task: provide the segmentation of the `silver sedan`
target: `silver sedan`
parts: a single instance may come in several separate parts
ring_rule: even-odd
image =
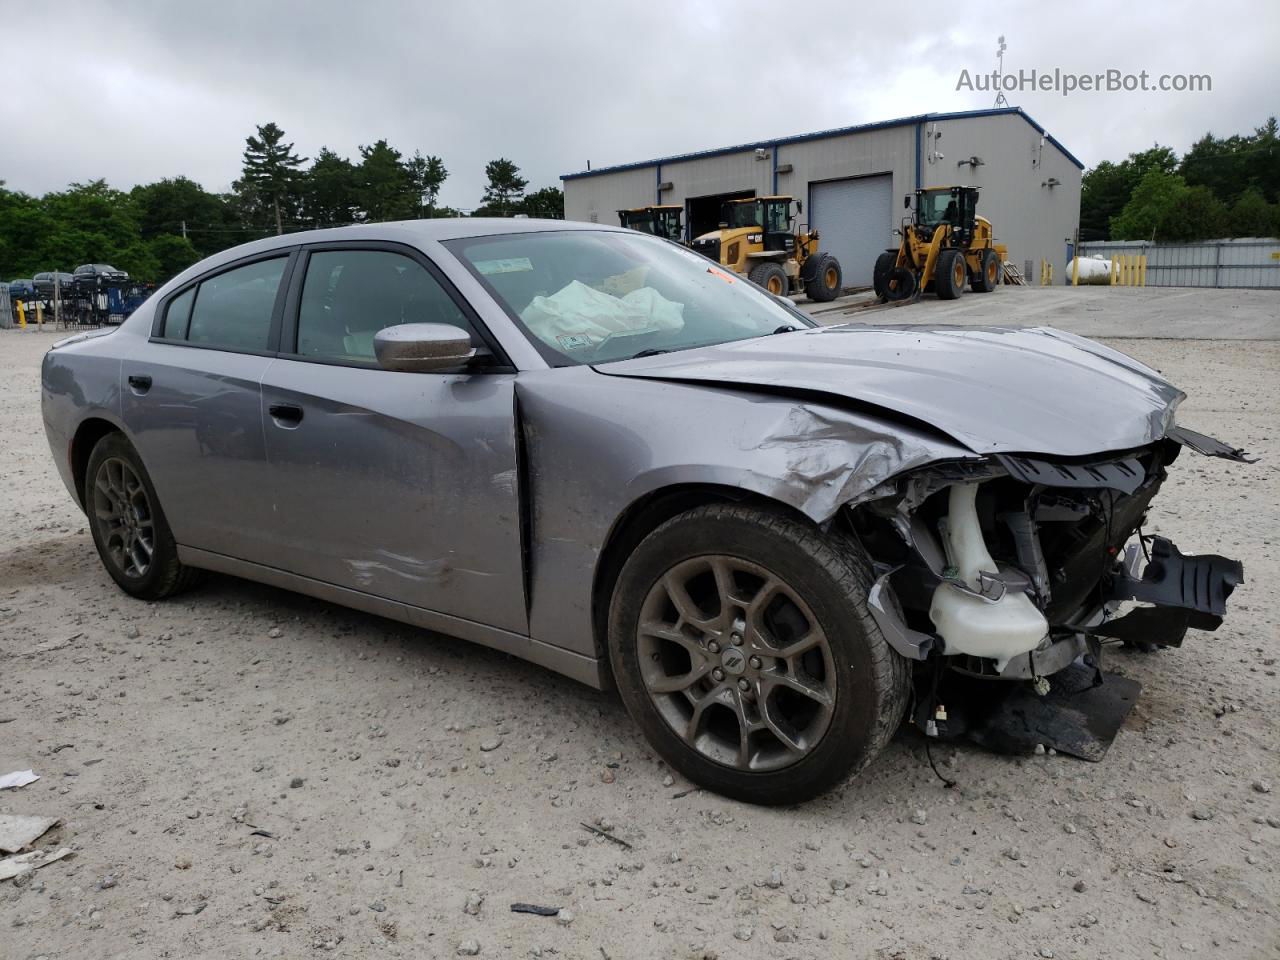
[[[1181,393],[1150,369],[1108,348],[1050,329],[817,326],[793,307],[677,244],[633,232],[557,221],[442,220],[352,227],[272,238],[211,256],[168,283],[118,329],[78,335],[55,345],[43,362],[43,413],[52,453],[68,490],[87,514],[104,567],[127,594],[155,601],[188,587],[207,569],[263,582],[496,647],[597,687],[613,685],[645,734],[670,765],[702,785],[752,802],[791,803],[816,795],[869,763],[907,715],[930,737],[949,734],[945,686],[958,673],[1034,687],[1114,641],[1178,645],[1188,627],[1215,628],[1240,567],[1220,557],[1189,557],[1139,526],[1181,448],[1242,460],[1241,452],[1174,423]]]

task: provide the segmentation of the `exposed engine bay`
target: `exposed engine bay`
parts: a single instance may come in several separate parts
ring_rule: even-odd
[[[1242,451],[1176,425],[1159,442],[1103,458],[1062,460],[998,454],[980,460],[931,465],[879,486],[848,509],[847,522],[874,560],[876,579],[868,597],[873,616],[895,650],[917,663],[914,721],[929,737],[969,735],[992,746],[1022,753],[1048,744],[1089,759],[1100,759],[1136,695],[1136,682],[1113,677],[1125,707],[1095,692],[1096,710],[1085,710],[1077,720],[1096,729],[1083,736],[1077,723],[1055,730],[1062,712],[1038,708],[1034,700],[1069,688],[1075,696],[1104,685],[1103,645],[1121,642],[1144,649],[1180,646],[1188,628],[1214,630],[1221,624],[1227,598],[1244,577],[1241,563],[1216,555],[1184,556],[1168,538],[1142,534],[1148,509],[1184,445],[1203,454],[1251,463]],[[992,681],[1022,681],[1014,695],[1032,698],[1012,710],[1003,700],[1014,686]],[[1098,725],[1094,713],[1112,714],[1113,723]],[[992,722],[1026,729],[993,731]]]

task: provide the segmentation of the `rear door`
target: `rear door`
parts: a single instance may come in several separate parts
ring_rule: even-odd
[[[122,418],[154,484],[177,543],[242,559],[261,561],[272,541],[269,525],[271,504],[264,493],[266,458],[261,426],[260,380],[270,364],[278,339],[292,251],[287,249],[226,266],[169,295],[157,308],[153,337],[122,364]]]
[[[521,536],[513,370],[498,358],[475,372],[455,374],[390,372],[375,366],[372,337],[380,328],[408,322],[450,323],[468,330],[477,346],[492,347],[473,311],[422,252],[390,243],[317,244],[306,249],[292,285],[279,357],[263,377],[263,430],[266,440],[274,547],[269,564],[325,582],[520,633],[527,633]]]

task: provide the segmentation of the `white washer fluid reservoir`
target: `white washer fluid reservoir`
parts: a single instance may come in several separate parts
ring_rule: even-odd
[[[993,602],[969,595],[954,585],[943,583],[935,589],[929,614],[945,645],[946,655],[965,654],[994,659],[998,670],[1002,670],[1011,658],[1036,648],[1048,632],[1048,622],[1027,595],[1019,591],[1007,591],[1000,600]],[[975,507],[978,483],[962,483],[950,487],[948,519],[945,534],[948,559],[958,569],[958,578],[975,591],[980,590],[979,572],[998,573],[998,567],[986,548]]]

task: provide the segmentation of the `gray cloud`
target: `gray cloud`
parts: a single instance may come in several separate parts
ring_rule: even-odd
[[[998,32],[1008,37],[1008,69],[1212,74],[1212,93],[1018,93],[1009,95],[1089,165],[1161,142],[1183,150],[1208,129],[1222,135],[1253,128],[1275,110],[1272,76],[1280,8],[1270,4],[1214,2],[1212,24],[1249,24],[1214,43],[1202,3],[1179,2],[1129,9],[1117,4],[1013,5],[980,19],[953,3],[868,5],[847,3],[679,2],[672,0],[537,3],[269,2],[71,3],[7,12],[5,36],[54,36],[58,49],[76,51],[52,69],[16,69],[12,45],[5,74],[7,134],[0,150],[0,175],[11,188],[37,193],[101,176],[119,188],[181,173],[222,191],[238,176],[244,137],[267,119],[281,124],[305,157],[325,145],[347,155],[383,136],[402,151],[440,154],[451,173],[441,198],[453,206],[474,207],[483,189],[485,162],[501,155],[515,160],[535,187],[556,184],[561,173],[675,153],[925,112],[990,107],[992,95],[955,91],[960,70],[990,71]]]

